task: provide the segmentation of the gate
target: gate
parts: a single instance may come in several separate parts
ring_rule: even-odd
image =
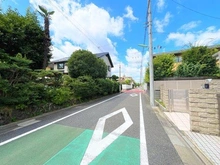
[[[188,90],[182,89],[173,89],[168,91],[168,102],[169,110],[173,112],[180,112],[189,113],[189,109]]]

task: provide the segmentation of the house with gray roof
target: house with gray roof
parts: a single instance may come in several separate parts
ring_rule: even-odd
[[[51,69],[59,71],[65,73],[63,74],[68,74],[68,70],[67,61],[68,61],[70,57],[65,57],[60,59],[52,61],[51,60],[50,67]],[[103,59],[107,66],[107,77],[111,77],[111,68],[113,68],[114,67],[109,53],[107,52],[102,52],[104,53],[99,53],[95,54],[97,58],[99,58]]]

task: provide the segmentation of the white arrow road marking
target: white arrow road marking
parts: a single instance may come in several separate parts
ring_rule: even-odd
[[[134,97],[139,96],[135,93],[130,94],[131,97]]]
[[[97,124],[91,139],[87,149],[81,162],[81,165],[87,165],[92,161],[104,150],[114,141],[124,132],[133,124],[133,122],[130,117],[126,109],[124,108],[123,108],[119,110],[102,117],[103,118],[100,118]],[[102,140],[106,119],[107,119],[115,115],[120,114],[118,113],[122,113],[125,120],[125,122],[117,128],[110,133],[104,138]]]

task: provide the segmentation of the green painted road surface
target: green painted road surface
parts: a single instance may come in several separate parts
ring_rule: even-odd
[[[0,147],[0,165],[23,165],[27,164],[34,165],[39,165],[43,164],[50,165],[58,165],[62,164],[69,165],[79,165],[84,155],[93,134],[93,130],[89,130],[56,124],[54,124],[49,126],[16,140],[4,145]],[[130,164],[135,165],[140,164],[140,140],[134,138],[123,136],[119,136],[119,138],[117,139],[110,145],[90,163],[91,165],[104,164],[115,164],[119,165],[122,164]]]

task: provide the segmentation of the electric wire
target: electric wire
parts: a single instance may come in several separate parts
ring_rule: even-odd
[[[148,13],[150,5],[151,4],[147,3],[147,8],[145,22],[146,26],[145,24],[144,32],[143,45],[147,44],[146,43],[146,40],[147,28],[149,25],[148,19],[149,11]],[[142,49],[141,61],[140,72],[140,85],[142,82],[142,73],[143,61],[143,57],[145,49],[145,46],[143,46]]]
[[[191,11],[201,15],[215,19],[220,19],[220,17],[213,16],[200,12],[188,7],[173,0],[170,0],[173,2],[179,5],[180,6],[181,6]]]
[[[67,19],[71,24],[85,36],[92,44],[102,52],[105,52],[99,47],[101,46],[96,45],[94,41],[90,38],[89,38],[87,34],[85,33],[71,21],[62,11],[59,7],[55,6],[51,0],[48,1],[52,4],[50,5],[52,5]],[[75,20],[74,20],[74,21],[78,22]],[[79,22],[78,24],[80,25]],[[83,29],[82,26],[81,28]]]

